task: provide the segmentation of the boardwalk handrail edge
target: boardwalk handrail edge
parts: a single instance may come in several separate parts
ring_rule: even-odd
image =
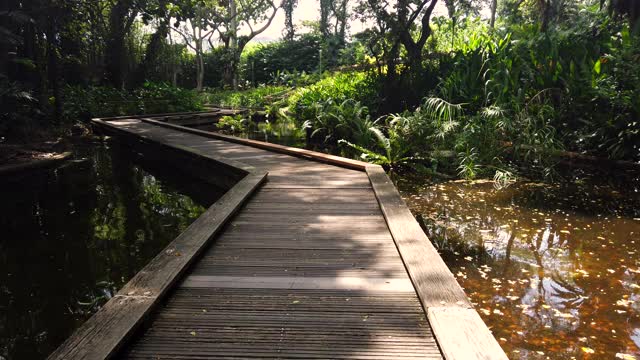
[[[293,156],[305,159],[360,171],[365,171],[367,166],[372,165],[364,162],[333,155],[318,152],[310,150],[292,147],[255,140],[247,139],[189,128],[184,126],[162,122],[151,118],[140,117],[138,120],[159,126],[174,129],[179,131],[186,132],[210,138],[245,145],[252,147]]]
[[[175,284],[181,280],[183,274],[247,200],[266,180],[268,172],[258,171],[249,166],[216,156],[205,155],[179,147],[173,147],[175,151],[190,152],[196,156],[205,156],[216,162],[239,166],[237,170],[247,173],[217,201],[212,205],[142,269],[114,296],[81,326],[50,355],[47,359],[107,359],[113,357],[162,301]],[[99,126],[111,126],[101,119],[92,119],[93,123]]]
[[[140,116],[138,120],[159,126],[206,137],[240,144],[360,171],[366,172],[395,244],[439,344],[441,351],[447,360],[464,360],[479,359],[504,360],[508,358],[487,326],[476,311],[452,273],[413,216],[382,166],[313,151],[209,132],[178,125],[161,122],[148,117]],[[434,284],[440,285],[434,288]]]

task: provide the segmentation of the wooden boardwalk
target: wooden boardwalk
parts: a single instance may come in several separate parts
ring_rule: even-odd
[[[160,122],[162,117],[97,120],[98,125],[121,137],[158,145],[211,162],[221,173],[233,168],[240,170],[234,187],[137,276],[113,299],[52,355],[52,359],[86,358],[180,359],[240,358],[369,359],[506,359],[505,355],[411,215],[381,168],[346,159],[212,134]],[[207,162],[190,165],[196,171]]]

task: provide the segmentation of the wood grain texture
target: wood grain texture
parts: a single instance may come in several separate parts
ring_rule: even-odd
[[[151,118],[140,118],[140,120],[162,126],[168,127],[180,131],[187,132],[210,138],[218,139],[271,151],[322,162],[334,165],[362,171],[364,172],[368,163],[313,151],[264,142],[225,135],[194,129],[183,127],[177,125],[161,123]]]
[[[132,282],[118,298],[122,302],[108,305],[118,316],[95,316],[98,322],[108,324],[115,318],[122,328],[130,327],[127,322],[139,324],[134,317],[120,318],[122,314],[154,311],[146,326],[128,341],[124,334],[118,344],[127,343],[122,350],[111,354],[118,358],[170,358],[174,359],[257,358],[436,359],[464,359],[465,354],[485,355],[484,351],[498,352],[499,347],[473,309],[453,276],[428,240],[382,169],[354,160],[205,132],[166,123],[167,119],[156,117],[119,118],[108,122],[97,120],[95,124],[112,129],[114,134],[171,148],[198,159],[223,159],[226,168],[239,168],[250,177],[257,171],[270,172],[267,181],[216,235],[212,245],[203,250],[196,261],[185,270],[180,282],[164,288],[172,291],[165,296],[154,290],[165,285],[146,280]],[[148,268],[148,272],[171,278],[175,274],[160,262]],[[463,329],[469,338],[478,331],[478,339],[453,339],[452,327]],[[155,306],[161,296],[167,301],[163,307]],[[463,311],[459,313],[436,311],[449,308]],[[431,316],[436,327],[432,332]]]
[[[49,359],[105,359],[111,357],[126,341],[150,312],[179,279],[186,269],[223,227],[227,220],[233,216],[243,203],[260,185],[266,178],[266,173],[249,174],[208,209],[158,255],[129,281],[125,286],[92,317],[86,322],[49,357]]]
[[[507,359],[506,355],[473,307],[450,271],[416,221],[388,176],[380,166],[368,166],[366,170],[392,236],[416,291],[425,310],[444,356],[448,360],[487,359]]]
[[[444,354],[446,359],[485,360],[508,360],[506,355],[484,323],[477,312],[473,309],[468,309],[452,307],[433,307],[428,309],[428,318],[440,346]]]

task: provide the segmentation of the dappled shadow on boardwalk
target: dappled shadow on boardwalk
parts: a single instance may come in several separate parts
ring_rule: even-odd
[[[248,147],[138,123],[130,123],[129,130],[153,138],[169,139],[175,146],[194,147],[200,152],[224,156],[270,172],[269,181],[252,197],[190,270],[182,283],[168,298],[166,305],[157,311],[151,322],[119,356],[127,358],[417,358],[439,358],[440,354],[423,311],[396,249],[366,174]]]

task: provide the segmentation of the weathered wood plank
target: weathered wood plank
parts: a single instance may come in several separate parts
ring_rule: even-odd
[[[229,276],[203,276],[191,275],[186,278],[179,287],[186,288],[240,288],[263,289],[311,289],[315,290],[319,289],[330,290],[350,290],[370,292],[374,293],[381,292],[413,292],[413,288],[409,279],[387,278],[363,278],[338,276],[330,277],[285,277],[281,276],[273,277],[251,277]]]
[[[506,355],[470,303],[457,281],[422,230],[409,210],[392,182],[380,166],[368,166],[366,170],[390,231],[423,307],[427,311],[432,328],[437,337],[441,333],[438,342],[447,360],[485,359],[507,359]],[[462,329],[467,327],[471,334],[456,339],[456,329]],[[431,310],[444,308],[454,309],[449,313]]]
[[[294,358],[443,358],[431,329],[432,323],[446,359],[464,359],[465,354],[500,354],[501,350],[473,309],[455,279],[416,222],[383,170],[358,161],[297,149],[200,131],[158,121],[158,117],[139,117],[135,119],[119,119],[109,123],[121,133],[206,158],[223,158],[230,167],[245,166],[243,171],[252,174],[258,169],[269,170],[269,179],[235,218],[224,227],[214,246],[208,248],[168,299],[167,305],[158,310],[151,325],[120,355],[124,357],[209,358],[285,357]],[[143,282],[133,284],[121,298],[122,306],[144,307],[146,301],[157,301],[153,291]],[[450,339],[456,335],[450,328],[465,327],[464,337],[474,337],[477,331],[478,340]],[[151,272],[164,273],[164,267],[151,267]],[[438,309],[453,309],[461,312],[443,312]],[[111,318],[107,317],[102,320],[108,324]]]
[[[428,317],[436,337],[446,358],[447,359],[484,360],[505,360],[508,358],[489,330],[485,330],[486,326],[478,314],[474,309],[469,309],[450,307],[433,307],[428,309]]]
[[[260,185],[266,178],[266,173],[248,175],[213,205],[135,276],[94,316],[86,322],[49,357],[49,359],[106,359],[113,355],[130,336],[152,309],[176,282],[195,258],[222,228],[225,223],[233,216],[244,202]]]
[[[357,170],[364,171],[369,163],[348,159],[341,157],[298,148],[290,147],[248,139],[244,139],[220,134],[163,123],[147,118],[140,118],[140,120],[162,126],[169,127],[179,131],[186,132],[206,137],[217,139],[263,149],[279,153],[300,157],[314,161],[318,161],[333,165],[344,167]]]

